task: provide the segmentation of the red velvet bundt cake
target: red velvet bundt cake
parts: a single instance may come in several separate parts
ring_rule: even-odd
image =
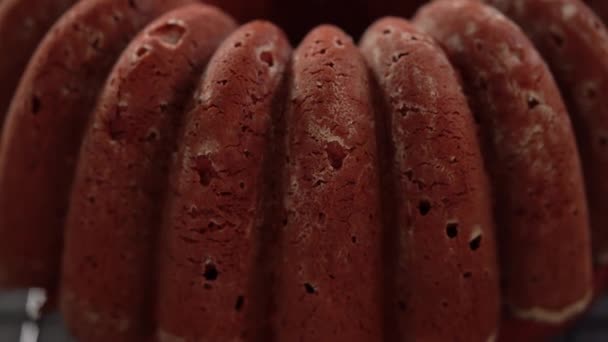
[[[494,189],[495,215],[502,287],[502,301],[514,318],[557,324],[562,323],[585,308],[591,299],[592,277],[589,243],[588,219],[582,175],[575,141],[568,115],[556,85],[546,65],[520,29],[491,8],[474,1],[442,0],[426,6],[416,16],[415,23],[435,37],[444,47],[451,60],[460,71],[472,110],[476,115],[480,129],[482,148]]]
[[[61,301],[66,321],[79,330],[73,332],[78,336],[87,336],[86,332],[95,332],[94,340],[111,340],[116,328],[123,329],[122,322],[130,325],[124,328],[134,338],[145,329],[135,317],[143,317],[151,312],[155,278],[151,261],[155,258],[155,232],[159,231],[170,156],[174,149],[178,123],[182,121],[184,106],[192,93],[198,77],[219,45],[236,25],[228,16],[211,7],[193,4],[171,12],[152,23],[129,44],[120,57],[100,94],[98,106],[92,111],[89,131],[81,147],[80,160],[73,184],[70,208],[65,224],[64,257],[62,284]],[[81,314],[86,311],[97,314],[98,320]],[[121,252],[108,254],[108,243]],[[100,276],[100,270],[111,270],[111,275]],[[110,300],[103,294],[109,291],[114,294]]]
[[[608,8],[600,1],[560,0],[440,0],[312,1],[296,4],[283,1],[113,0],[0,0],[0,127],[0,288],[42,287],[56,300],[70,331],[78,341],[180,342],[201,341],[539,341],[561,331],[581,315],[603,289],[608,261],[608,215],[601,206],[608,195],[608,154],[608,113],[602,92],[608,88],[608,34],[600,18],[608,18]]]

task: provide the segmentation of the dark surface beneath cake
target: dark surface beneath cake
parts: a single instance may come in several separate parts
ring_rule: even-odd
[[[44,318],[37,322],[33,322],[27,313],[28,291],[16,291],[14,292],[0,292],[0,342],[72,342],[59,315],[55,313]],[[552,342],[603,342],[608,341],[608,297],[596,303],[594,307],[578,325],[563,336],[556,339]]]

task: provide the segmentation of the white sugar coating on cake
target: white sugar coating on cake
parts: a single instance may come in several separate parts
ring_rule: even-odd
[[[469,239],[469,241],[472,241],[482,236],[483,232],[482,227],[479,225],[474,225],[472,230],[471,231]]]
[[[187,31],[187,26],[183,20],[175,18],[170,18],[147,31],[146,34],[147,38],[154,39],[158,41],[163,46],[167,48],[174,49],[178,47],[182,42],[183,38]]]
[[[462,39],[458,33],[454,33],[447,39],[446,43],[450,49],[460,52],[464,51],[464,47],[463,44]]]
[[[159,329],[157,333],[157,337],[159,342],[186,342],[186,339],[173,334],[168,332],[168,331],[161,329]]]
[[[61,306],[66,312],[70,312],[77,308],[78,308],[77,314],[80,316],[84,325],[91,329],[101,330],[108,329],[112,330],[119,334],[123,334],[129,330],[131,323],[129,319],[115,312],[111,314],[101,312],[91,309],[94,307],[85,300],[81,299],[72,291],[64,291],[61,298],[62,302]],[[76,313],[75,310],[72,314]]]
[[[577,14],[578,10],[576,5],[575,4],[567,3],[562,6],[561,10],[563,19],[565,20],[569,20],[570,19]]]
[[[549,309],[540,307],[524,308],[518,308],[509,303],[507,305],[512,313],[517,317],[521,319],[557,325],[566,322],[584,312],[590,303],[593,297],[593,292],[591,291],[586,293],[583,297],[570,304],[558,309]]]
[[[148,55],[152,52],[153,48],[151,45],[147,44],[142,44],[142,45],[138,47],[135,51],[132,52],[131,57],[131,62],[132,64],[136,64],[143,58]]]

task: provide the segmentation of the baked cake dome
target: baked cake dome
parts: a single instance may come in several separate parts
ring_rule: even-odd
[[[608,196],[607,167],[608,114],[602,94],[608,82],[608,34],[600,18],[607,14],[600,2],[572,0],[479,0],[312,2],[300,5],[277,1],[109,0],[52,1],[2,0],[0,4],[0,50],[10,52],[0,56],[0,118],[4,118],[0,140],[0,288],[41,287],[49,294],[48,310],[57,306],[77,341],[536,341],[561,331],[582,314],[603,290],[608,251],[603,200]]]

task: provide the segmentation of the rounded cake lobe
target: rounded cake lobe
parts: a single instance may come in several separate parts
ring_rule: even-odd
[[[492,339],[497,334],[499,317],[499,288],[490,190],[476,133],[476,127],[457,75],[444,53],[431,37],[421,32],[403,19],[385,18],[372,25],[363,36],[360,46],[377,84],[380,117],[376,124],[386,123],[389,149],[394,153],[382,159],[390,160],[387,173],[392,177],[382,189],[393,189],[389,197],[390,222],[384,228],[396,230],[390,233],[396,243],[397,261],[386,281],[394,282],[388,315],[397,317],[396,326],[400,335],[389,340],[468,341],[484,341]]]
[[[154,330],[152,326],[155,299],[156,249],[168,174],[169,159],[176,143],[176,134],[180,126],[185,107],[204,68],[218,46],[236,26],[233,20],[215,8],[199,4],[191,4],[169,12],[148,25],[126,48],[111,72],[94,110],[81,151],[66,222],[61,288],[61,310],[73,336],[83,341],[145,341],[150,339]]]
[[[77,3],[56,23],[43,40],[31,60],[21,80],[7,116],[0,142],[0,236],[0,287],[43,287],[54,291],[58,279],[64,219],[67,211],[70,189],[84,129],[99,91],[116,58],[133,36],[147,23],[168,9],[189,2],[182,0],[92,0]]]
[[[517,9],[504,1],[492,0],[486,2],[494,5],[520,25],[531,39],[551,69],[559,85],[568,107],[571,119],[577,136],[579,151],[583,164],[591,224],[593,251],[598,279],[608,271],[608,213],[605,209],[605,199],[608,194],[608,181],[605,176],[608,172],[608,99],[600,94],[608,93],[608,33],[601,21],[583,2],[576,0],[542,1],[523,1]],[[598,291],[606,285],[598,283]]]
[[[496,203],[494,212],[498,228],[499,259],[503,286],[502,297],[508,312],[503,321],[523,322],[521,326],[542,326],[549,332],[583,312],[592,298],[592,269],[589,224],[582,173],[575,138],[565,106],[549,70],[532,44],[518,27],[496,10],[477,1],[443,0],[434,2],[420,10],[415,19],[417,25],[433,35],[444,47],[451,61],[460,72],[474,114],[479,122],[484,156],[493,184]],[[517,333],[521,332],[523,339],[528,332],[518,328]],[[512,331],[506,328],[500,332],[505,335]]]
[[[277,229],[272,219],[276,211],[271,205],[278,201],[270,190],[277,176],[273,168],[282,161],[276,160],[272,137],[275,133],[275,122],[280,114],[278,105],[285,101],[283,94],[283,78],[292,52],[287,39],[280,29],[267,22],[255,21],[241,27],[226,39],[214,55],[195,94],[195,104],[186,117],[184,133],[178,138],[178,150],[172,164],[167,204],[161,235],[157,338],[161,341],[234,341],[246,337],[257,340],[267,340],[267,320],[269,305],[264,299],[271,296],[270,289],[261,287],[258,282],[266,281],[270,275],[265,271],[272,259],[263,257],[266,248],[272,248],[275,244],[265,241],[269,230]]]
[[[382,339],[382,277],[381,243],[382,237],[377,153],[373,106],[370,95],[368,75],[363,58],[350,37],[336,27],[325,25],[313,29],[302,42],[294,54],[289,103],[286,114],[288,131],[284,186],[285,217],[280,238],[282,253],[277,272],[279,278],[275,298],[277,309],[272,318],[277,341],[305,340],[310,341],[330,340],[365,341]]]
[[[0,99],[0,128],[1,128],[13,95],[24,70],[37,45],[52,25],[76,0],[2,0],[0,4],[0,49],[3,58],[0,58]]]

